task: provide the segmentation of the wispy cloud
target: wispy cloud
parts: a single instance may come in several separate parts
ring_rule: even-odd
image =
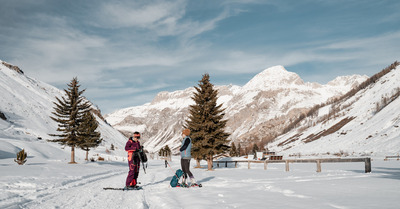
[[[348,73],[341,69],[358,68],[352,73],[373,74],[362,70],[372,66],[384,66],[394,61],[393,57],[399,57],[400,45],[393,43],[399,43],[400,31],[394,29],[384,32],[353,36],[327,37],[332,31],[344,28],[323,27],[326,22],[321,22],[316,18],[311,20],[319,24],[310,24],[310,18],[303,21],[292,21],[305,15],[297,10],[321,4],[326,8],[338,6],[336,2],[312,1],[289,4],[285,2],[252,0],[246,1],[212,1],[208,2],[179,0],[163,1],[159,0],[139,1],[82,1],[65,2],[41,0],[27,3],[16,1],[6,1],[0,9],[0,23],[2,27],[0,31],[0,58],[26,69],[26,74],[62,88],[67,84],[72,77],[78,76],[83,86],[88,87],[87,94],[103,105],[106,113],[120,104],[133,103],[124,101],[127,97],[135,101],[135,95],[148,101],[159,91],[182,89],[196,84],[202,74],[207,72],[229,83],[234,83],[245,76],[250,77],[264,69],[276,65],[283,65],[295,71],[305,72],[303,65],[310,63],[322,65],[326,71],[322,76]],[[390,13],[379,19],[373,23],[394,23],[398,15]],[[316,75],[304,73],[305,76],[322,79]],[[110,102],[110,98],[122,100],[117,102]],[[362,21],[362,15],[355,20]],[[340,69],[334,68],[341,65]],[[302,36],[296,34],[301,32]]]
[[[182,18],[185,13],[186,2],[182,0],[175,1],[130,1],[108,2],[101,3],[100,7],[94,14],[96,22],[91,23],[98,27],[111,28],[127,28],[136,27],[144,29],[152,30],[155,28],[162,26],[175,25],[177,21]]]

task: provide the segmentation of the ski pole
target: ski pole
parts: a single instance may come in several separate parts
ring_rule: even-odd
[[[175,173],[174,174],[177,178],[179,180],[180,179],[176,174],[176,172],[174,172],[174,171],[168,162],[166,160],[166,162],[171,170],[173,170],[171,171]],[[183,178],[185,178],[185,175],[183,175]],[[184,174],[185,174],[185,173],[184,172]]]
[[[179,178],[174,171],[168,162],[166,161],[169,167],[177,178],[179,179]]]

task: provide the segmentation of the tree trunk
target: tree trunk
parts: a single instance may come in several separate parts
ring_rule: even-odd
[[[88,158],[89,150],[90,149],[86,150],[86,156],[85,160],[88,161],[89,161]]]
[[[75,159],[75,147],[73,146],[71,146],[71,162],[68,163],[71,164],[76,164]]]
[[[200,161],[200,159],[195,159],[197,164],[196,168],[201,168]]]
[[[207,159],[208,170],[210,171],[214,170],[212,169],[213,167],[213,161],[212,156],[208,156]]]

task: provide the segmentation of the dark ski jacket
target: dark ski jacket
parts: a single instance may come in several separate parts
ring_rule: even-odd
[[[135,142],[132,137],[130,137],[126,144],[125,149],[128,153],[128,159],[130,162],[133,158],[135,161],[135,162],[139,162],[140,160],[137,154],[136,156],[135,153],[138,153],[141,147],[139,141]]]

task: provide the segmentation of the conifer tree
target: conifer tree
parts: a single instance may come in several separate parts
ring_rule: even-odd
[[[164,156],[164,148],[161,148],[159,151],[159,156]]]
[[[50,118],[57,122],[58,126],[57,130],[61,134],[48,134],[52,136],[60,137],[57,139],[50,140],[50,141],[59,143],[62,145],[71,146],[71,163],[75,163],[75,147],[79,147],[81,141],[79,135],[78,137],[79,129],[78,131],[80,125],[84,119],[83,117],[85,113],[90,111],[91,105],[89,101],[85,101],[82,95],[85,90],[80,91],[79,88],[80,86],[77,78],[75,76],[68,85],[68,90],[64,89],[65,95],[60,98],[56,97],[57,102],[54,102],[55,105],[53,113],[54,117],[50,116]]]
[[[171,150],[167,144],[164,148],[164,150],[166,157],[171,155]]]
[[[256,154],[257,153],[259,149],[257,145],[257,144],[254,143],[253,145],[252,152],[255,156]]]
[[[210,82],[209,78],[210,78],[209,74],[205,74],[199,82],[198,86],[195,86],[195,91],[192,98],[196,104],[189,106],[189,117],[186,121],[186,128],[191,129],[191,136],[193,144],[192,151],[192,156],[196,159],[198,167],[200,166],[200,160],[205,159],[207,160],[208,170],[212,170],[212,164],[213,156],[217,154],[223,153],[229,150],[228,141],[229,134],[224,131],[227,121],[228,120],[223,120],[224,114],[224,110],[221,104],[217,106],[218,92]]]
[[[237,150],[235,144],[236,143],[232,143],[232,144],[230,152],[230,156],[233,157],[235,157],[239,154],[237,154]]]
[[[86,151],[86,156],[85,160],[88,161],[88,154],[90,150],[90,148],[94,148],[98,146],[102,141],[100,133],[96,131],[96,130],[98,126],[98,122],[97,121],[91,112],[86,112],[83,117],[83,120],[78,129],[78,136],[80,143],[79,142],[79,147],[85,151]]]

